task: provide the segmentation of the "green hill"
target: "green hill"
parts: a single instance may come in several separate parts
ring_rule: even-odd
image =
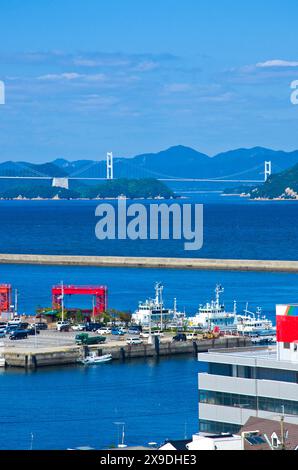
[[[262,198],[269,199],[279,198],[286,199],[298,199],[298,164],[297,164],[289,169],[284,171],[277,174],[272,175],[264,184],[255,188],[250,191],[250,195],[252,199]]]
[[[0,190],[0,198],[5,199],[11,199],[21,197],[29,199],[37,198],[50,199],[57,196],[61,199],[73,199],[86,198],[90,199],[101,198],[116,198],[123,195],[131,199],[161,197],[167,199],[174,197],[174,193],[163,183],[154,179],[119,179],[117,180],[107,181],[99,185],[90,186],[81,184],[71,184],[70,189],[66,189],[53,187],[48,182],[38,183],[23,183]]]

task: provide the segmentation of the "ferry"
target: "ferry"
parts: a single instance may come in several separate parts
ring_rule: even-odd
[[[164,326],[170,322],[172,326],[173,325],[178,326],[183,326],[185,319],[185,313],[179,312],[177,310],[177,302],[174,298],[174,304],[173,309],[165,308],[163,300],[163,292],[164,286],[160,283],[155,283],[155,298],[153,299],[149,298],[142,302],[139,302],[138,308],[132,316],[132,321],[136,324],[146,327],[151,323],[151,324],[160,326],[161,331]]]
[[[224,293],[224,289],[221,285],[217,285],[215,291],[216,298],[209,303],[199,306],[198,312],[195,316],[188,319],[189,326],[195,328],[199,328],[210,331],[216,328],[223,332],[237,332],[237,306],[235,301],[234,306],[233,312],[226,312],[224,304],[220,302],[220,294]]]

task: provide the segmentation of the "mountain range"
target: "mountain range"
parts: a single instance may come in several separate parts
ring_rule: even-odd
[[[288,152],[260,147],[232,150],[218,154],[212,157],[185,146],[175,146],[157,153],[142,154],[131,158],[114,157],[114,176],[120,178],[165,178],[169,177],[196,178],[210,178],[241,179],[246,180],[253,179],[262,180],[264,176],[264,161],[271,161],[273,173],[277,173],[293,166],[298,163],[298,150]],[[9,176],[47,175],[61,177],[65,176],[104,177],[106,173],[106,165],[105,161],[82,160],[72,161],[60,158],[51,162],[42,164],[36,164],[24,162],[6,162],[0,163],[0,175]]]

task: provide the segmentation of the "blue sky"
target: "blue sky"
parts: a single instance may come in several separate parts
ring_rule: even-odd
[[[116,156],[132,156],[139,153],[157,151],[178,144],[188,145],[211,155],[231,148],[261,146],[289,150],[298,148],[297,136],[298,108],[290,103],[290,83],[298,78],[298,4],[296,0],[253,0],[249,2],[230,0],[71,0],[2,0],[0,14],[0,78],[6,85],[6,104],[0,106],[0,161],[11,160],[47,161],[59,157],[71,159],[89,158],[94,159],[103,158],[107,150],[112,150]]]

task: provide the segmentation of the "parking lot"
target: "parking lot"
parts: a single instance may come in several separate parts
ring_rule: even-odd
[[[40,331],[40,334],[33,336],[28,336],[27,339],[18,340],[14,341],[10,340],[8,336],[4,339],[0,339],[4,344],[5,348],[39,349],[57,347],[69,346],[73,346],[76,344],[75,337],[80,332],[69,331],[71,332],[60,332],[56,330],[49,329],[47,330]],[[118,337],[120,336],[107,335],[105,345],[110,346],[125,345],[127,338],[134,336],[130,334],[126,334],[125,336]],[[94,336],[98,336],[98,333],[87,332],[90,337]],[[148,339],[144,337],[143,342],[147,343]],[[169,338],[163,338],[163,341],[165,341]],[[171,335],[169,339],[172,337]]]

